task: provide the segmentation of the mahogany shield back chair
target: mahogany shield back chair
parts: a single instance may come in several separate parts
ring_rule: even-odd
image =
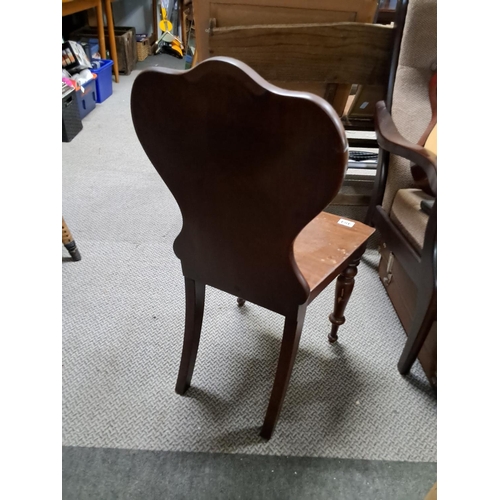
[[[336,113],[326,101],[311,94],[283,90],[268,83],[245,64],[230,58],[212,58],[187,71],[155,68],[143,71],[134,82],[131,98],[132,117],[137,135],[147,155],[177,201],[183,218],[183,227],[174,243],[174,250],[181,263],[185,279],[186,315],[183,349],[176,389],[182,395],[190,385],[199,343],[204,307],[205,286],[209,285],[236,296],[240,305],[246,300],[285,316],[284,332],[274,384],[261,435],[270,438],[279,415],[294,364],[307,305],[338,275],[335,306],[330,318],[332,322],[331,341],[336,341],[338,328],[344,321],[344,311],[353,287],[357,265],[373,229],[358,222],[321,212],[341,186],[347,163],[347,144],[344,130]],[[166,114],[182,118],[179,123],[165,119]]]

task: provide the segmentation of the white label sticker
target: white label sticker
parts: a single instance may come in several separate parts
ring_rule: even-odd
[[[348,227],[353,227],[355,223],[354,222],[343,219],[340,219],[337,223]]]
[[[364,102],[360,105],[360,109],[365,109],[369,104],[369,102]]]

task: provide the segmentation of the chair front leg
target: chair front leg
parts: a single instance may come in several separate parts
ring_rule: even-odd
[[[205,296],[205,285],[191,279],[185,278],[186,311],[185,320],[185,328],[183,348],[180,366],[175,391],[179,394],[184,394],[190,385],[193,372],[196,360],[202,326]]]
[[[298,307],[297,312],[286,317],[285,322],[283,336],[275,379],[263,426],[260,433],[261,437],[265,439],[270,439],[276,425],[283,403],[289,383],[295,360],[301,335],[307,305],[305,304]]]
[[[341,273],[337,278],[336,284],[335,297],[334,311],[329,315],[329,319],[332,324],[332,328],[328,338],[329,342],[332,343],[336,342],[338,338],[337,334],[339,326],[343,325],[345,322],[344,312],[353,290],[356,277],[361,256],[351,261],[349,264]]]

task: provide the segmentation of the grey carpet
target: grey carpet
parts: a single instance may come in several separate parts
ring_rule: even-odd
[[[426,462],[436,461],[436,398],[417,363],[408,378],[402,378],[395,367],[406,337],[375,271],[378,254],[368,250],[360,269],[338,345],[330,346],[326,339],[335,285],[331,285],[308,309],[299,353],[281,418],[271,442],[263,442],[257,434],[264,417],[277,360],[283,318],[250,303],[239,310],[233,297],[208,287],[202,338],[192,387],[184,398],[173,393],[180,356],[184,318],[183,280],[180,265],[172,250],[172,244],[182,222],[176,203],[141,149],[134,132],[129,112],[129,95],[136,70],[129,77],[121,76],[112,96],[85,118],[83,131],[69,144],[63,144],[63,214],[83,255],[80,262],[69,261],[63,247],[63,445],[177,451],[219,452]]]
[[[267,456],[261,455],[172,452],[64,447],[63,452],[63,500],[153,500],[158,499],[239,500],[301,500],[305,499],[324,500],[422,500],[436,480],[436,464],[300,457]]]

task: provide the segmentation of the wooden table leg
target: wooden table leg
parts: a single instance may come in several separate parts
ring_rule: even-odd
[[[118,83],[119,81],[119,71],[116,44],[114,29],[113,13],[112,10],[111,0],[105,0],[106,15],[108,31],[110,47],[111,57],[113,61],[113,71],[115,78],[115,82]]]
[[[96,6],[96,18],[98,31],[99,47],[99,51],[102,59],[106,59],[106,53],[105,38],[104,29],[103,16],[102,5],[99,1]]]
[[[157,42],[158,38],[158,7],[157,0],[152,0],[152,10],[153,36],[153,45]]]
[[[184,54],[186,55],[188,52],[187,36],[186,23],[186,18],[184,8],[184,3],[180,1],[179,8],[179,15],[181,22],[181,30],[182,42],[184,46]]]
[[[62,242],[63,244],[70,254],[73,261],[77,261],[81,260],[81,256],[71,233],[63,217],[62,219]]]

